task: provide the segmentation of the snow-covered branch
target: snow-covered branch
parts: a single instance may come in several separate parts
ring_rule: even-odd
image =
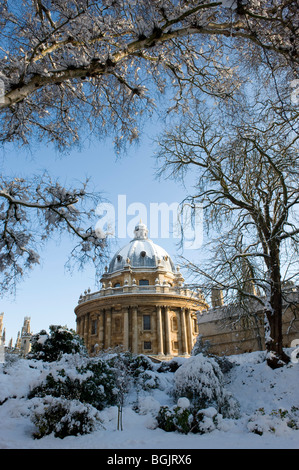
[[[17,0],[17,5],[2,1],[0,7],[1,21],[0,78],[4,93],[0,98],[2,126],[0,141],[20,140],[27,144],[31,132],[56,142],[59,148],[64,148],[79,139],[79,129],[84,122],[102,135],[113,129],[119,140],[138,138],[136,119],[155,110],[154,97],[166,88],[173,91],[174,110],[180,102],[185,106],[195,84],[205,93],[226,98],[237,85],[236,70],[243,65],[238,58],[253,57],[257,67],[264,66],[265,56],[288,74],[292,74],[298,58],[296,46],[296,1],[283,0],[279,5],[264,1],[225,1],[204,2],[200,1],[176,2],[165,0],[157,2],[120,0],[114,1],[61,0],[53,2]],[[228,54],[231,60],[225,64]]]
[[[8,290],[13,289],[28,269],[32,268],[40,259],[40,251],[47,240],[55,233],[69,233],[77,242],[77,247],[72,254],[80,264],[91,259],[98,268],[105,256],[106,240],[100,239],[90,227],[94,209],[98,202],[99,195],[88,194],[86,182],[81,188],[69,189],[64,188],[57,182],[53,182],[48,174],[25,181],[19,178],[10,180],[1,176],[0,193],[0,272],[2,295]]]

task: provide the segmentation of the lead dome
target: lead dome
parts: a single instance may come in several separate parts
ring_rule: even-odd
[[[141,222],[135,226],[134,237],[129,243],[117,251],[113,257],[109,265],[108,272],[110,274],[121,270],[128,264],[135,269],[141,268],[142,269],[163,267],[166,271],[175,273],[175,266],[169,254],[161,247],[148,238],[148,230],[145,224]]]

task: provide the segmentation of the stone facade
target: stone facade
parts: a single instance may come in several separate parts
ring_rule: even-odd
[[[218,296],[212,296],[213,302],[213,307],[200,313],[198,317],[199,334],[203,343],[207,341],[210,343],[209,352],[218,355],[227,355],[238,354],[260,350],[265,350],[264,314],[261,310],[260,303],[252,301],[248,304],[248,311],[252,315],[240,315],[240,311],[237,307],[223,305],[218,293]],[[283,347],[293,347],[299,345],[299,288],[295,286],[284,290],[284,312],[282,321],[283,339]]]
[[[115,254],[101,279],[102,289],[96,292],[85,291],[84,296],[80,297],[78,305],[75,309],[77,324],[77,333],[83,338],[89,353],[94,354],[101,350],[122,346],[124,350],[129,350],[134,353],[150,355],[162,359],[190,355],[192,349],[198,333],[197,318],[197,312],[208,307],[200,292],[195,292],[184,286],[184,280],[178,268],[175,268],[169,255],[160,247],[147,238],[147,228],[141,223],[135,227],[135,238]]]

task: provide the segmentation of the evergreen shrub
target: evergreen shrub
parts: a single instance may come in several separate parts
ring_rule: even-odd
[[[45,436],[53,433],[55,437],[63,439],[68,436],[75,436],[90,433],[95,430],[96,425],[100,423],[98,412],[91,405],[84,405],[80,402],[76,400],[56,399],[51,397],[47,397],[40,408],[34,411],[31,418],[36,427],[33,437],[39,439]]]

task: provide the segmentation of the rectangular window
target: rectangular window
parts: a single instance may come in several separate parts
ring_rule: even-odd
[[[117,333],[121,332],[121,319],[119,318],[115,318],[114,325],[115,332],[117,332]]]
[[[143,330],[150,330],[151,328],[151,320],[150,315],[143,315]]]
[[[172,331],[178,331],[178,326],[177,317],[173,316],[175,317],[172,317],[171,326],[172,324]]]
[[[144,279],[140,279],[142,280],[139,280],[139,285],[142,286],[148,286],[149,284],[149,280]]]
[[[97,320],[92,320],[91,325],[91,334],[94,335],[97,333]]]
[[[151,350],[151,342],[149,341],[145,341],[144,344],[144,350]]]

